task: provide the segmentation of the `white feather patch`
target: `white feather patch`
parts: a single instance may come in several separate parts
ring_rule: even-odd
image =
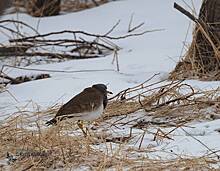
[[[82,120],[85,121],[92,121],[98,118],[102,115],[104,108],[103,104],[101,104],[100,107],[95,110],[94,110],[90,112],[77,113],[64,115],[56,117],[58,118],[56,119],[62,118],[66,116],[66,117],[70,116],[74,116],[71,118],[67,118],[67,120],[71,122],[72,121]]]

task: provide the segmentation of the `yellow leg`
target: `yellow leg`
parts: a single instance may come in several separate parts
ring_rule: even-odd
[[[77,124],[78,126],[82,131],[85,137],[87,136],[87,133],[84,131],[83,126],[83,121],[79,121],[81,120],[77,121]]]

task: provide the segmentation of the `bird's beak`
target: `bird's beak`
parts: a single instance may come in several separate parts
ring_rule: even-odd
[[[107,94],[114,94],[110,91],[107,91]]]

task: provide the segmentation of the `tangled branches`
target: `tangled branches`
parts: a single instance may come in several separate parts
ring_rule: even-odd
[[[11,20],[5,20],[0,22],[0,27],[6,35],[12,35],[13,38],[9,37],[10,45],[4,45],[0,46],[0,57],[11,57],[11,56],[27,58],[36,57],[46,57],[50,59],[56,59],[60,60],[71,59],[84,59],[102,57],[113,53],[117,53],[121,48],[111,41],[123,39],[134,36],[139,36],[150,32],[159,31],[161,30],[155,30],[145,31],[138,33],[132,33],[130,32],[124,35],[116,37],[117,36],[109,36],[115,29],[119,25],[120,21],[117,22],[107,33],[103,34],[94,34],[83,31],[78,31],[66,30],[48,33],[44,34],[40,34],[33,28],[24,22]],[[34,36],[28,36],[22,33],[19,29],[20,25],[34,33]],[[17,32],[8,25],[13,25],[17,25]],[[141,27],[142,25],[134,29],[133,31]]]
[[[150,124],[157,124],[167,126],[172,126],[177,124],[181,124],[192,120],[199,119],[204,119],[211,118],[213,113],[207,114],[206,108],[213,107],[214,113],[218,113],[218,105],[219,89],[210,91],[205,91],[195,90],[191,85],[184,83],[184,80],[178,81],[166,82],[168,81],[160,81],[151,84],[147,84],[150,79],[139,85],[122,91],[110,99],[112,102],[107,109],[105,118],[103,119],[108,119],[115,116],[127,115],[135,112],[139,110],[143,110],[146,114],[145,115],[135,119],[136,123],[142,125],[148,125],[149,123],[142,120],[147,116],[154,116]],[[129,123],[133,122],[135,120],[130,120]],[[159,117],[160,122],[156,121]]]

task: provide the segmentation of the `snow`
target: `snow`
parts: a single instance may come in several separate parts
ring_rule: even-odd
[[[155,77],[152,81],[161,80],[167,77],[168,73],[174,68],[181,55],[183,44],[190,21],[185,17],[173,8],[174,0],[165,1],[163,0],[153,0],[149,1],[143,0],[126,0],[122,1],[116,1],[105,4],[99,7],[74,13],[66,14],[54,17],[48,17],[39,19],[31,17],[25,14],[14,14],[5,16],[1,19],[18,19],[29,24],[37,30],[41,34],[53,31],[70,30],[82,30],[90,33],[103,34],[109,31],[109,29],[120,19],[120,23],[117,28],[111,35],[116,36],[127,34],[128,27],[131,15],[134,14],[133,23],[134,26],[145,21],[145,26],[134,32],[140,32],[153,29],[164,29],[164,30],[145,34],[141,36],[112,41],[123,49],[118,52],[120,72],[116,72],[116,63],[112,64],[113,54],[101,58],[81,60],[75,60],[49,64],[37,65],[32,65],[25,68],[32,69],[65,71],[67,72],[52,72],[24,70],[7,67],[4,68],[5,73],[13,77],[24,75],[28,75],[42,73],[49,73],[52,78],[28,82],[21,84],[8,86],[7,91],[0,93],[0,120],[2,120],[15,111],[25,106],[31,102],[38,105],[42,108],[46,108],[57,103],[62,104],[66,102],[72,97],[85,88],[93,84],[100,83],[108,84],[108,89],[115,94],[121,90],[134,86],[143,82],[156,73],[160,73],[160,75]],[[153,134],[145,135],[142,147],[146,147],[152,145],[159,151],[148,154],[153,158],[157,157],[167,159],[175,157],[178,155],[193,156],[202,156],[207,155],[207,148],[187,134],[187,132],[195,137],[205,144],[214,151],[218,151],[220,148],[219,140],[220,134],[214,130],[220,128],[220,120],[192,123],[188,125],[194,128],[184,128],[185,132],[179,128],[172,133],[173,140],[166,140],[158,144],[152,141]],[[210,90],[219,87],[220,81],[206,82],[191,80],[184,81],[196,88],[204,90]],[[194,0],[194,6],[198,11],[202,1]],[[8,38],[7,36],[0,34],[0,42],[6,42]],[[21,31],[31,35],[33,31],[21,28]],[[191,41],[191,31],[187,37],[186,43]],[[186,8],[189,9],[181,0],[175,0]],[[91,72],[75,72],[73,71],[100,70]],[[174,128],[164,128],[163,131],[168,132]],[[184,0],[191,6],[191,0]],[[33,110],[30,104],[26,108]],[[128,130],[126,130],[121,134],[128,134]],[[192,23],[189,30],[192,31]],[[154,127],[151,131],[156,132]],[[141,131],[136,130],[138,134]]]

